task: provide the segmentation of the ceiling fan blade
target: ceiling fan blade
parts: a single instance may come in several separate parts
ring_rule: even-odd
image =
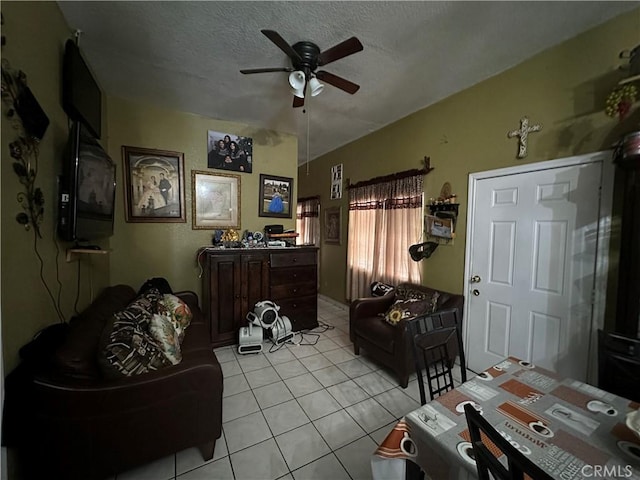
[[[352,37],[321,53],[318,60],[318,65],[322,66],[330,63],[350,55],[363,50],[363,46],[356,37]]]
[[[260,31],[268,38],[285,53],[295,62],[302,62],[302,60],[298,53],[279,35],[276,31],[264,29]]]
[[[350,81],[338,76],[328,72],[324,71],[316,71],[316,77],[320,80],[332,85],[348,93],[353,94],[359,90],[360,86]]]
[[[244,69],[239,71],[243,74],[254,74],[258,73],[279,72],[290,72],[294,70],[291,68],[280,67],[278,68],[268,68],[248,69]]]
[[[304,98],[299,98],[301,97],[294,96],[293,99],[293,108],[296,108],[304,106]]]

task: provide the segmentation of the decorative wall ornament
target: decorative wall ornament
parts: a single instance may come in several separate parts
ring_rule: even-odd
[[[33,229],[38,238],[42,238],[40,227],[44,212],[44,197],[41,189],[35,185],[37,176],[39,152],[38,146],[47,128],[49,121],[27,85],[26,74],[21,71],[13,71],[7,59],[2,59],[2,99],[7,108],[5,113],[12,126],[17,133],[17,138],[9,144],[10,155],[14,160],[13,169],[25,189],[17,194],[17,201],[21,204],[23,211],[16,215],[17,222],[25,226],[26,230]]]
[[[525,158],[527,155],[527,141],[529,133],[537,132],[542,129],[542,125],[538,124],[529,125],[529,119],[525,115],[520,121],[521,124],[520,129],[513,130],[507,133],[508,138],[519,137],[519,150],[516,158]]]
[[[633,104],[635,101],[637,93],[637,89],[634,85],[626,84],[627,85],[618,86],[613,89],[608,96],[606,101],[605,114],[610,117],[618,116],[621,122],[629,113]]]
[[[339,164],[331,167],[331,199],[342,199],[342,190],[343,168],[343,164]]]

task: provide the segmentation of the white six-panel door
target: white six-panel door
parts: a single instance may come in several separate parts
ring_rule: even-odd
[[[566,376],[586,380],[592,315],[593,293],[599,218],[599,197],[602,173],[602,161],[577,165],[491,177],[476,180],[470,200],[473,204],[468,243],[466,309],[466,342],[468,365],[473,371],[480,372],[511,354]]]

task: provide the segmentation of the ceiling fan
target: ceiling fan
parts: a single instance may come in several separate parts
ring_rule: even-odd
[[[363,46],[356,37],[352,37],[322,52],[316,44],[308,41],[300,41],[291,46],[276,31],[263,29],[262,33],[285,53],[291,59],[292,67],[248,69],[239,70],[243,74],[249,74],[275,72],[290,72],[289,82],[294,91],[293,107],[300,107],[304,105],[304,98],[308,85],[312,96],[318,95],[323,87],[317,80],[321,80],[348,93],[353,94],[359,90],[360,86],[348,80],[323,70],[316,71],[319,66],[323,66],[350,55],[363,50]]]

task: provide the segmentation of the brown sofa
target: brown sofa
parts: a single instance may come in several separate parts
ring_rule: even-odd
[[[354,353],[358,356],[362,347],[373,359],[394,371],[398,377],[400,386],[406,389],[410,374],[415,371],[411,341],[407,333],[406,320],[402,319],[397,325],[392,325],[386,322],[382,316],[394,302],[396,289],[381,297],[375,297],[358,299],[351,302],[349,315],[350,325],[350,338],[354,346]],[[458,308],[460,312],[459,318],[462,318],[464,299],[462,295],[437,290],[440,295],[437,302],[437,310],[443,310],[453,308]],[[436,290],[426,286],[411,284],[402,284],[402,286],[429,294],[433,294]],[[458,355],[458,344],[453,344],[451,348],[452,355]]]
[[[5,407],[3,428],[17,445],[25,478],[100,479],[193,446],[199,447],[205,459],[212,459],[216,440],[221,434],[223,378],[220,366],[209,344],[209,333],[198,305],[197,295],[192,292],[175,293],[192,309],[193,317],[182,344],[182,362],[149,373],[115,379],[105,379],[100,372],[97,355],[102,331],[113,314],[127,306],[137,294],[130,286],[119,285],[105,289],[87,309],[72,320],[62,344],[57,347],[49,366],[34,368],[28,380],[14,381],[7,388],[8,402]],[[7,431],[8,423],[19,426]]]

